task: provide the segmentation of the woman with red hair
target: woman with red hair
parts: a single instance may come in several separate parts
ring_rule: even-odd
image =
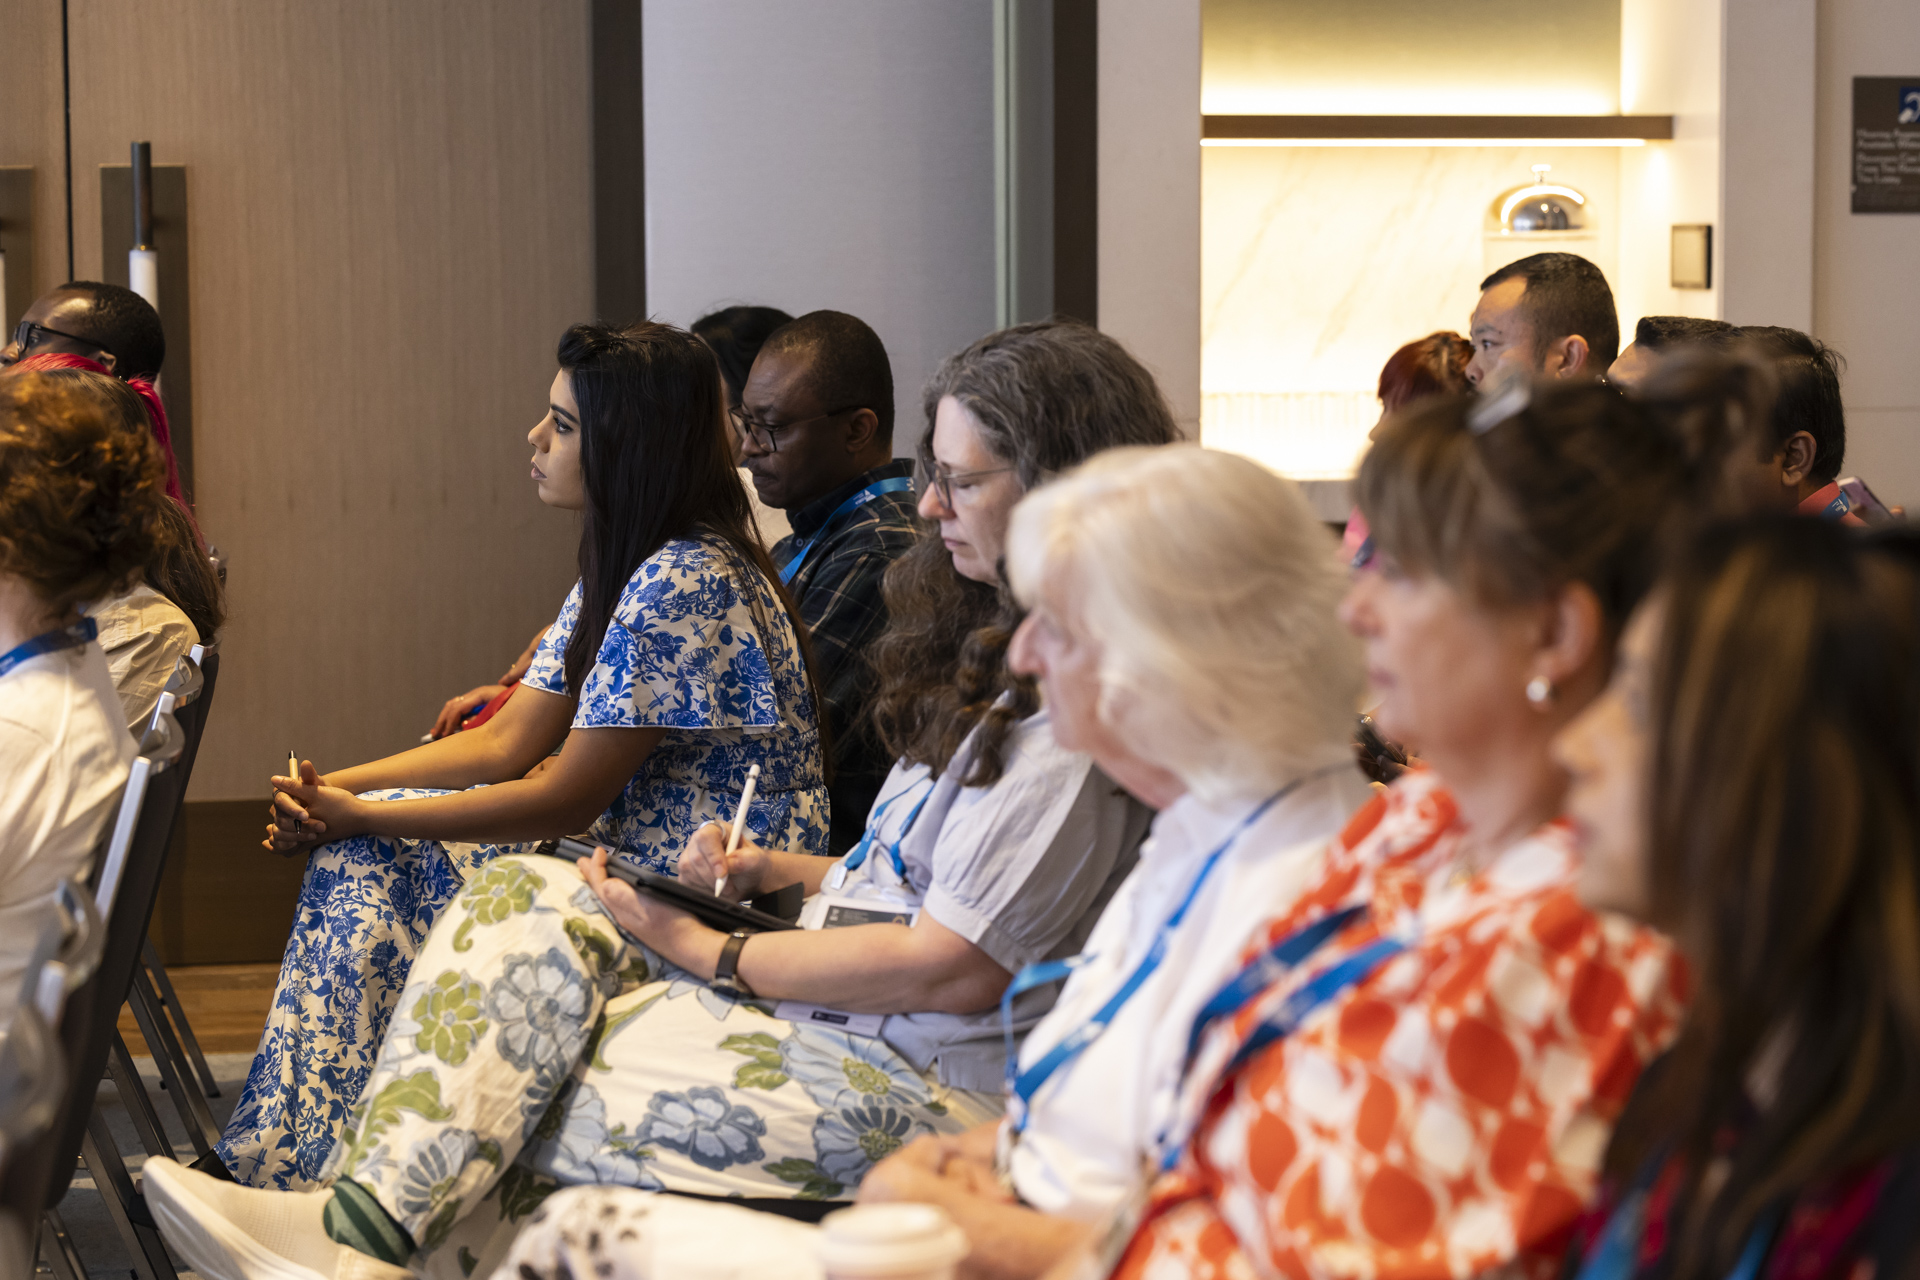
[[[1377,393],[1382,405],[1382,419],[1416,401],[1438,395],[1467,391],[1466,370],[1472,354],[1471,342],[1454,331],[1439,331],[1400,346],[1385,364],[1378,378]],[[1356,567],[1364,565],[1371,552],[1368,521],[1356,506],[1350,515],[1343,536],[1343,550]],[[1369,439],[1380,429],[1376,426]]]
[[[145,379],[113,379],[104,365],[66,352],[27,356],[4,372],[37,372],[49,386],[89,385],[105,403],[101,407],[121,429],[152,437],[164,468],[166,494],[174,500],[162,506],[152,527],[155,541],[146,573],[112,596],[80,602],[80,613],[93,620],[128,730],[138,740],[178,659],[196,644],[211,640],[224,619],[221,589],[183,495],[164,410],[153,384]]]

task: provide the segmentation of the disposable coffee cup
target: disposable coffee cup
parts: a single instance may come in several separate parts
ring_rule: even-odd
[[[966,1236],[939,1206],[920,1204],[860,1205],[830,1214],[822,1221],[818,1256],[830,1280],[952,1280],[957,1265],[970,1250]]]

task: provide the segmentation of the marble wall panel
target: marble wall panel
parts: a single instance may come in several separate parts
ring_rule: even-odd
[[[1329,477],[1348,473],[1378,412],[1372,394],[1382,364],[1400,344],[1440,329],[1465,331],[1481,278],[1500,264],[1541,248],[1588,255],[1613,279],[1618,273],[1619,151],[1610,148],[1510,147],[1310,147],[1206,148],[1202,168],[1202,321],[1203,439],[1256,456],[1289,474]],[[1552,178],[1588,195],[1588,235],[1534,245],[1487,237],[1487,209],[1498,194],[1531,179],[1530,165],[1552,164]]]

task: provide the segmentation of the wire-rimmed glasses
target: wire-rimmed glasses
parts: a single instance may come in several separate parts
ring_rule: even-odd
[[[847,413],[868,406],[855,404],[785,423],[776,424],[764,423],[753,418],[743,406],[729,406],[728,416],[736,433],[745,441],[750,441],[755,447],[768,453],[778,453],[778,434],[806,424]]]

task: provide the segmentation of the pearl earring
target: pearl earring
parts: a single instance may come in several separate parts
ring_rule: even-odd
[[[1552,681],[1543,675],[1532,677],[1524,689],[1528,701],[1537,709],[1543,710],[1553,701],[1557,692]]]

